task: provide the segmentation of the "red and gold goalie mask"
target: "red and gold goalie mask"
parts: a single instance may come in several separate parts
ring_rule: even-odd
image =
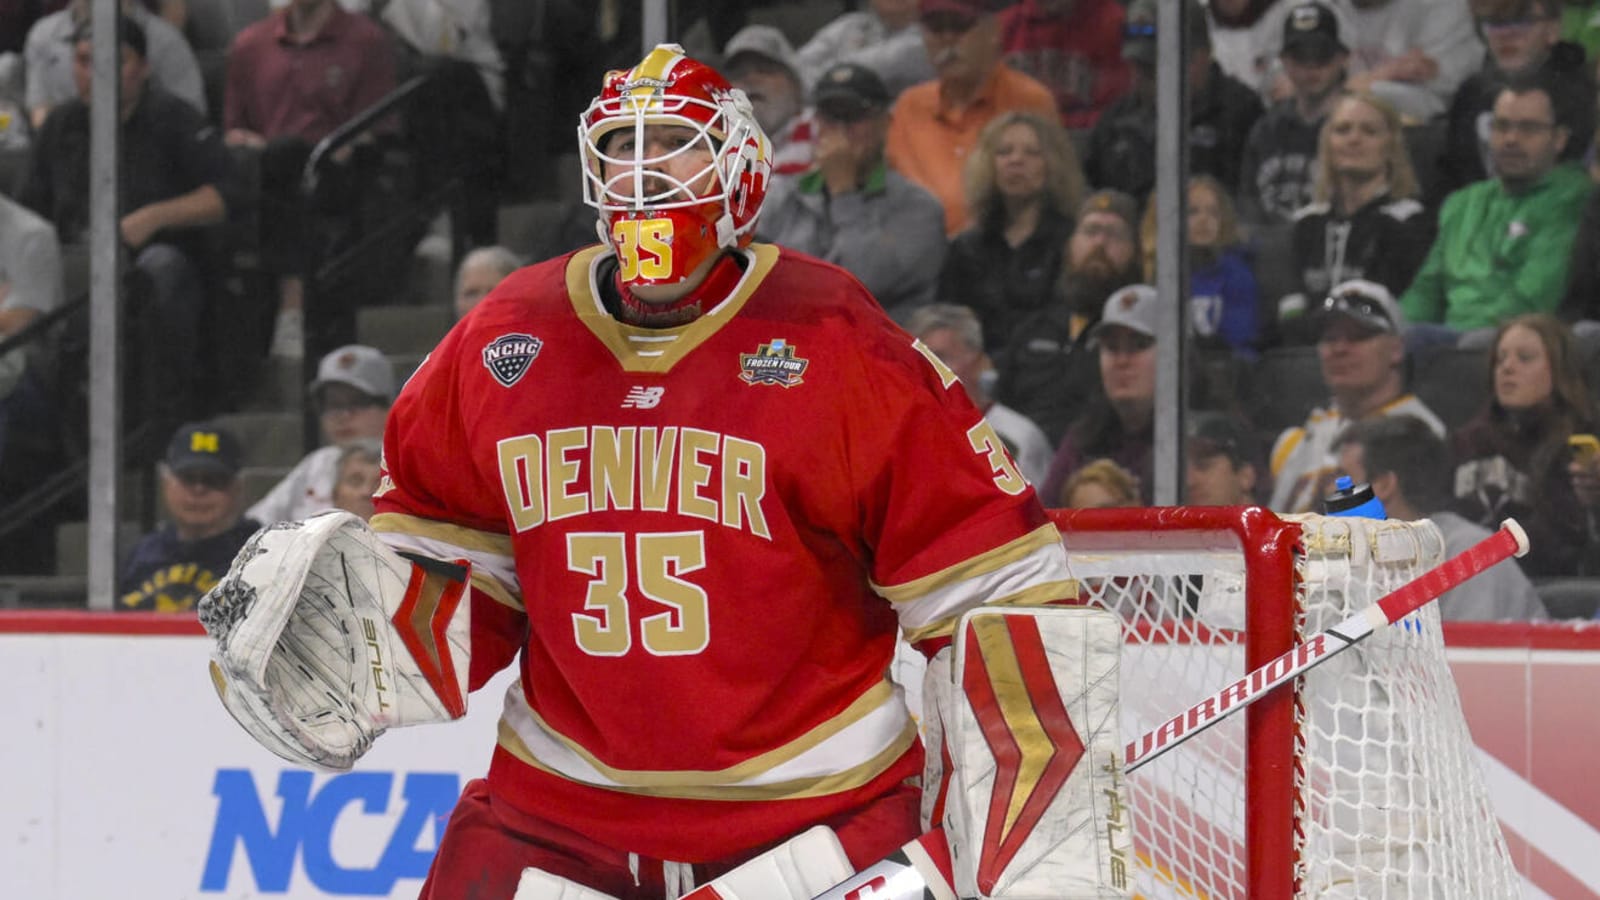
[[[748,98],[710,67],[690,58],[677,45],[661,44],[630,70],[608,72],[601,92],[580,117],[579,142],[584,164],[584,202],[598,210],[600,238],[615,249],[624,285],[670,285],[683,280],[723,249],[748,246],[766,193],[771,165],[770,145],[755,118]]]

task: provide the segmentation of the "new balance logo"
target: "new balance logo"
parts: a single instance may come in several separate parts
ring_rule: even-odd
[[[622,408],[650,409],[655,407],[660,403],[665,391],[664,387],[652,387],[632,386],[621,405]]]

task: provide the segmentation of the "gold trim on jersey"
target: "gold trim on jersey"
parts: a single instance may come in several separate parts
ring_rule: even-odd
[[[769,273],[779,258],[778,247],[766,244],[754,244],[744,252],[751,261],[731,295],[688,324],[676,327],[655,329],[632,326],[618,320],[605,310],[599,296],[597,266],[602,259],[613,252],[603,245],[588,248],[575,254],[569,261],[566,271],[566,287],[574,311],[587,328],[612,352],[624,371],[638,373],[664,373],[716,332],[737,313]]]
[[[961,614],[981,604],[1003,606],[1032,606],[1077,597],[1078,585],[1071,575],[1058,529],[1053,525],[1045,525],[1020,538],[941,571],[892,588],[874,585],[877,590],[893,603],[905,638],[912,643],[951,634]]]
[[[405,514],[386,513],[373,516],[370,523],[374,531],[386,536],[386,542],[398,549],[406,549],[437,558],[465,558],[472,564],[471,585],[499,603],[520,612],[524,611],[510,537]]]
[[[846,710],[786,745],[722,770],[624,770],[605,765],[590,751],[552,728],[528,706],[519,681],[508,691],[506,711],[499,723],[499,745],[520,761],[567,780],[640,795],[686,799],[742,800],[775,800],[822,796],[859,787],[881,774],[913,745],[918,731],[890,681],[883,681],[865,693]],[[803,761],[798,767],[812,772],[825,764],[827,774],[784,777],[780,770],[811,752],[817,758]]]

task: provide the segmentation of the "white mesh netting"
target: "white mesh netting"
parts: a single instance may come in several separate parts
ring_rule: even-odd
[[[1440,898],[1515,898],[1522,890],[1492,812],[1444,653],[1436,608],[1431,605],[1308,673],[1299,689],[1229,719],[1128,776],[1143,897],[1152,898]],[[1104,510],[1061,518],[1074,572],[1096,602],[1123,615],[1127,641],[1121,669],[1123,741],[1130,741],[1246,673],[1247,640],[1258,663],[1288,648],[1280,645],[1323,630],[1441,562],[1442,541],[1432,524],[1308,516],[1280,519],[1261,510]]]

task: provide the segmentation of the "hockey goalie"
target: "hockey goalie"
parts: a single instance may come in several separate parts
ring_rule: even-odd
[[[1077,598],[1059,536],[1001,442],[946,366],[894,325],[857,281],[831,264],[751,241],[771,167],[769,146],[743,94],[674,45],[659,45],[631,70],[612,72],[579,124],[586,201],[597,208],[601,244],[515,272],[446,336],[402,391],[390,415],[372,523],[336,512],[258,532],[200,608],[215,645],[211,675],[227,709],[262,744],[293,763],[347,770],[386,729],[462,717],[470,691],[515,664],[487,777],[468,782],[441,838],[423,898],[810,898],[859,873],[852,897],[1120,898],[1127,851],[1116,733],[1118,623],[1106,612],[1052,604]],[[888,668],[901,637],[928,655],[928,754]],[[905,858],[915,889],[868,867]]]

